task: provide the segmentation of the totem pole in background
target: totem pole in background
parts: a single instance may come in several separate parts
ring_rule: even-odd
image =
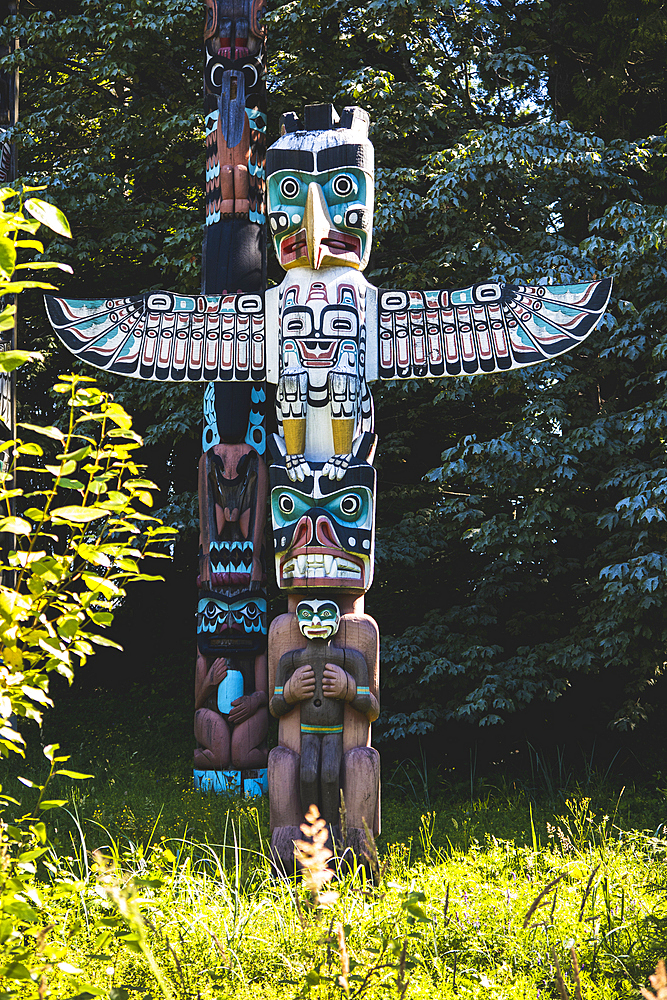
[[[370,725],[379,714],[378,626],[364,611],[364,596],[373,579],[375,516],[374,424],[369,382],[378,379],[432,378],[500,372],[546,361],[578,345],[597,325],[610,296],[611,279],[566,286],[479,284],[452,291],[378,290],[363,278],[372,242],[374,167],[367,112],[352,106],[339,116],[331,104],[306,107],[303,122],[293,113],[282,116],[281,137],[266,152],[267,212],[278,259],[286,274],[282,284],[261,294],[261,278],[239,291],[238,261],[262,251],[251,212],[260,213],[261,134],[246,67],[262,60],[233,47],[247,37],[239,11],[224,19],[222,0],[209,16],[207,48],[207,191],[211,222],[206,239],[205,294],[197,298],[159,291],[117,300],[71,301],[47,295],[48,317],[61,340],[84,361],[117,373],[145,379],[206,381],[204,451],[200,467],[201,555],[197,675],[197,772],[221,788],[229,772],[263,768],[267,702],[279,722],[278,745],[269,754],[268,769],[273,852],[286,867],[292,865],[293,843],[306,808],[315,801],[336,835],[340,793],[345,797],[345,842],[361,850],[365,827],[379,831],[379,756],[370,744]],[[277,583],[287,594],[287,611],[272,622],[268,643],[268,686],[265,677],[266,606],[261,546],[266,478],[260,410],[264,380],[275,383],[278,432],[271,441],[270,498]],[[247,190],[248,217],[225,217],[225,206],[247,203],[230,199]],[[248,128],[250,157],[243,159],[243,133]],[[233,101],[245,100],[245,120]]]
[[[252,381],[255,322],[251,311],[245,318],[245,331],[238,330],[237,382],[209,382],[204,395],[203,450],[199,470],[200,558],[195,697],[195,735],[194,774],[196,787],[254,795],[266,791],[268,704],[266,649],[267,611],[264,541],[268,480],[265,463],[264,384]],[[261,293],[265,287],[266,259],[265,232],[266,34],[261,22],[265,0],[206,0],[205,50],[206,224],[203,252],[202,294],[225,295],[229,292]],[[245,306],[261,306],[261,297],[251,294],[244,297]],[[227,338],[223,319],[220,330],[222,354]]]

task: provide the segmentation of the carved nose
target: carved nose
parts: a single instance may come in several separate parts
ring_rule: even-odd
[[[337,537],[334,529],[329,519],[324,516],[318,516],[316,524],[316,535],[318,544],[327,547],[333,546],[340,547],[340,543]]]
[[[311,519],[305,514],[297,524],[290,544],[290,548],[300,548],[311,543],[313,536],[313,525]]]

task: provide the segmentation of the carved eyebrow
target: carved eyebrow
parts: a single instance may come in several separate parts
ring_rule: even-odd
[[[267,177],[279,170],[290,170],[307,172],[312,174],[314,171],[314,157],[313,152],[309,150],[287,149],[268,149],[266,155],[266,164],[265,168]]]
[[[318,171],[325,171],[340,167],[353,167],[372,172],[373,166],[368,147],[364,145],[351,143],[347,144],[334,146],[318,151],[317,156],[317,165]]]

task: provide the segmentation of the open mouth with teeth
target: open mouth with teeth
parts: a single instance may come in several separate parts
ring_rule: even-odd
[[[303,627],[303,632],[306,637],[311,639],[326,638],[331,634],[333,630],[332,626],[311,626]]]
[[[311,587],[346,586],[356,589],[364,588],[365,567],[362,560],[352,555],[344,554],[339,551],[312,550],[288,553],[280,561],[280,585],[290,587],[302,585]]]

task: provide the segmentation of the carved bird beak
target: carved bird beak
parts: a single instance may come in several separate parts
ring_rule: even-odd
[[[312,181],[309,186],[304,217],[304,226],[306,230],[308,254],[312,267],[318,269],[322,263],[322,258],[326,250],[322,241],[326,239],[333,226],[321,186]]]
[[[313,268],[318,269],[322,267],[339,265],[359,268],[361,263],[361,242],[359,238],[351,234],[344,233],[334,227],[321,186],[315,182],[311,182],[308,189],[303,225],[306,233],[308,255]]]

